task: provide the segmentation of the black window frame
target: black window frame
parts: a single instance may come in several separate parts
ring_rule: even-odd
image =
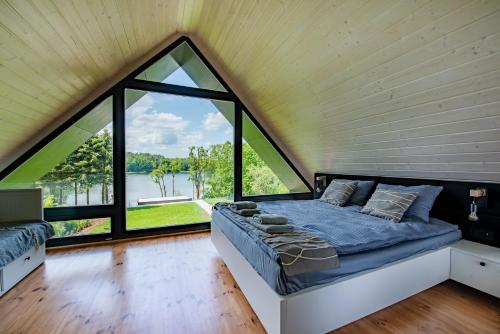
[[[55,138],[111,95],[113,99],[113,188],[114,204],[85,206],[53,207],[44,209],[44,216],[47,221],[55,221],[109,217],[111,221],[111,231],[107,233],[53,238],[47,241],[47,247],[131,238],[176,233],[190,232],[210,229],[210,222],[205,222],[180,225],[127,230],[126,225],[125,148],[125,89],[131,89],[175,95],[233,102],[235,120],[233,128],[234,162],[234,200],[250,200],[257,201],[287,199],[313,199],[313,189],[304,177],[268,134],[257,120],[196,46],[187,36],[182,36],[129,74],[82,109],[0,172],[0,180],[3,179]],[[242,196],[242,124],[243,112],[247,115],[278,153],[307,187],[309,192],[268,195]],[[185,41],[193,51],[221,84],[227,92],[141,80],[135,78],[150,66],[173,50]]]

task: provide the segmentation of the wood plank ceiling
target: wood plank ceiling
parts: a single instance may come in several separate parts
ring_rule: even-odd
[[[311,178],[314,171],[333,171],[349,173],[489,181],[500,182],[500,1],[442,0],[326,1],[272,1],[244,0],[142,1],[109,0],[95,1],[65,0],[3,1],[0,6],[0,168],[103,90],[131,70],[139,63],[180,34],[190,36],[307,177]]]

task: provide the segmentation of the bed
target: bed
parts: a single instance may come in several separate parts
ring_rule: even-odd
[[[340,267],[318,272],[309,273],[288,277],[283,271],[266,244],[237,220],[234,214],[228,209],[214,210],[212,221],[241,253],[253,268],[277,294],[286,295],[314,286],[336,281],[340,278],[366,270],[380,267],[388,263],[427,251],[440,248],[460,239],[461,233],[457,226],[432,218],[429,224],[407,221],[395,224],[383,219],[359,213],[360,206],[352,205],[345,207],[338,207],[316,200],[286,200],[280,201],[261,202],[257,205],[266,212],[283,214],[290,217],[289,224],[304,228],[335,245],[340,261]]]
[[[0,190],[0,201],[2,204],[0,207],[0,297],[4,294],[16,284],[44,262],[45,258],[45,241],[54,235],[53,227],[48,223],[43,220],[42,196],[41,189],[27,189],[25,190]]]
[[[340,261],[340,267],[290,277],[286,275],[269,247],[228,210],[218,208],[212,212],[212,240],[244,294],[268,332],[273,333],[322,333],[335,329],[448,279],[450,264],[450,245],[461,238],[461,233],[457,226],[433,217],[428,224],[410,221],[395,224],[379,218],[359,213],[361,206],[353,205],[338,207],[316,200],[263,201],[257,204],[266,212],[284,214],[290,219],[289,223],[312,232],[336,246]]]

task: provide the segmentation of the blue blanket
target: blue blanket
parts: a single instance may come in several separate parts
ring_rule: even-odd
[[[41,245],[49,238],[55,234],[53,227],[48,223],[44,221],[35,222],[21,223],[6,226],[6,225],[0,226],[0,267],[3,267],[10,263],[36,245]]]
[[[359,213],[360,206],[339,207],[314,200],[304,201],[279,201],[258,203],[259,207],[265,211],[287,215],[290,219],[290,224],[301,226],[310,230],[338,247],[336,252],[344,252],[339,257],[341,267],[293,276],[287,276],[271,249],[245,224],[218,210],[214,210],[212,224],[217,226],[241,253],[271,288],[281,295],[286,295],[312,286],[332,282],[338,279],[364,270],[377,268],[391,262],[406,258],[413,255],[442,247],[460,239],[461,233],[457,226],[432,218],[429,224],[406,221],[397,224],[378,218]]]
[[[322,239],[327,241],[336,248],[338,254],[352,254],[386,247],[408,241],[432,237],[458,230],[458,226],[446,223],[435,219],[432,224],[427,224],[414,220],[403,219],[399,224],[380,218],[360,213],[361,206],[355,205],[340,207],[316,200],[287,200],[285,201],[272,201],[258,203],[258,207],[269,213],[275,213],[287,216],[290,224],[299,226],[313,233]]]

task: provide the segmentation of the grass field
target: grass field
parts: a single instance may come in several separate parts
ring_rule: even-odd
[[[129,208],[127,210],[127,229],[138,229],[162,226],[177,225],[209,221],[210,217],[200,206],[193,202],[187,202],[183,203],[178,203],[155,206],[145,206]],[[85,232],[90,234],[99,233],[104,233],[109,232],[110,224],[101,224]]]
[[[214,205],[217,203],[222,202],[232,202],[232,199],[228,199],[227,197],[217,197],[215,198],[204,198],[203,200],[213,206]]]

